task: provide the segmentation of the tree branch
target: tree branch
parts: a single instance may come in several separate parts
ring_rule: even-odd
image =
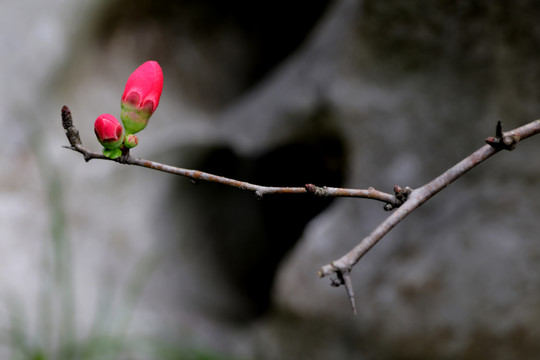
[[[385,203],[384,210],[390,210],[397,209],[351,250],[340,258],[320,268],[318,272],[319,277],[333,275],[331,285],[336,286],[344,285],[350,300],[353,311],[356,315],[356,307],[350,274],[353,267],[377,242],[408,215],[417,208],[454,181],[485,160],[502,150],[513,150],[519,142],[540,132],[540,119],[507,132],[503,132],[499,121],[497,125],[495,136],[486,138],[486,144],[430,182],[421,187],[414,190],[408,187],[403,188],[395,186],[393,195],[376,190],[371,187],[367,189],[352,189],[324,187],[319,187],[312,184],[307,184],[303,187],[283,187],[263,186],[224,177],[196,170],[186,169],[130,156],[129,149],[123,149],[123,155],[113,160],[99,153],[91,151],[83,146],[79,136],[78,130],[74,127],[71,112],[66,105],[62,109],[62,123],[70,144],[69,149],[81,153],[86,161],[93,159],[109,160],[125,164],[139,166],[186,177],[195,183],[199,181],[213,182],[253,192],[258,199],[262,199],[265,194],[310,194],[322,197],[353,197],[377,200]]]
[[[241,190],[245,190],[252,191],[258,199],[262,199],[264,195],[273,194],[310,194],[323,197],[355,197],[372,199],[384,202],[387,207],[395,208],[400,206],[402,202],[398,196],[376,190],[374,188],[364,189],[347,189],[341,188],[319,187],[312,184],[307,184],[302,187],[285,187],[263,186],[195,170],[181,168],[131,156],[128,149],[123,149],[123,155],[115,159],[111,159],[99,153],[90,150],[83,146],[79,136],[79,131],[74,127],[70,109],[66,105],[62,109],[62,123],[67,137],[70,144],[67,148],[80,153],[84,156],[85,162],[94,159],[109,160],[124,164],[139,166],[189,178],[194,183],[201,181],[217,183],[237,188]]]

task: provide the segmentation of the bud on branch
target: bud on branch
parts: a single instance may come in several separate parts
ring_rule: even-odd
[[[147,61],[137,68],[129,77],[121,100],[121,119],[127,134],[134,134],[144,129],[146,126],[150,117],[155,111],[159,103],[163,85],[163,76],[161,66],[155,61]]]
[[[124,141],[124,129],[118,120],[112,114],[101,114],[96,120],[94,126],[94,131],[99,142],[104,147],[103,154],[109,158],[114,159],[118,157],[122,154],[120,148]]]

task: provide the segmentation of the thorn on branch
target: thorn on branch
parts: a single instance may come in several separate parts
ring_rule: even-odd
[[[343,285],[345,286],[350,302],[353,313],[357,316],[357,312],[352,284],[350,277],[350,272],[346,271],[338,270],[335,274],[336,276],[331,278],[331,286],[336,287]]]
[[[501,138],[503,135],[502,129],[502,125],[501,121],[498,121],[496,127],[496,136],[497,138]]]
[[[497,121],[496,132],[495,137],[489,137],[485,139],[486,143],[493,147],[494,149],[499,150],[507,150],[511,151],[514,150],[517,144],[520,140],[520,136],[513,134],[503,134],[502,128],[501,121]]]

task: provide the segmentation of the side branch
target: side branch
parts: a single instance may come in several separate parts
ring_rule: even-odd
[[[71,112],[67,106],[62,107],[62,123],[70,144],[69,149],[81,153],[86,161],[93,159],[98,159],[114,161],[119,163],[143,167],[189,178],[194,183],[201,181],[217,183],[237,188],[241,190],[245,190],[252,191],[258,199],[262,199],[264,195],[271,194],[310,194],[323,197],[357,197],[378,200],[384,202],[389,206],[395,208],[400,206],[402,202],[397,196],[379,191],[372,188],[366,189],[346,189],[340,188],[318,187],[312,184],[308,184],[302,187],[284,187],[264,186],[250,183],[191,169],[185,169],[131,156],[128,149],[123,150],[123,155],[115,159],[111,159],[100,153],[94,152],[83,146],[80,139],[78,130],[74,127]]]
[[[413,211],[447,186],[476,166],[493,155],[504,149],[509,150],[513,150],[519,141],[540,133],[540,119],[518,128],[504,133],[500,129],[500,123],[497,127],[497,132],[496,137],[490,137],[485,140],[489,145],[485,145],[430,182],[421,187],[416,189],[411,192],[406,202],[387,218],[374,230],[369,235],[364,238],[350,251],[340,258],[326,265],[322,266],[318,272],[319,277],[323,277],[335,274],[339,278],[350,273],[353,266],[385,235],[395,226]],[[353,292],[347,288],[349,293]]]

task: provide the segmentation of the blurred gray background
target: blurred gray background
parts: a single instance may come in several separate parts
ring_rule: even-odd
[[[531,358],[540,351],[540,206],[538,197],[540,138],[520,143],[515,151],[500,153],[443,191],[400,224],[361,260],[352,273],[359,314],[353,318],[344,290],[331,288],[328,279],[317,279],[317,269],[347,252],[388,215],[377,202],[354,199],[316,199],[306,196],[270,196],[258,202],[252,194],[213,184],[192,185],[188,180],[163,173],[96,160],[85,163],[81,155],[61,147],[68,144],[60,122],[60,107],[69,105],[85,146],[100,151],[93,133],[93,122],[100,113],[119,115],[120,97],[129,74],[145,60],[157,60],[164,70],[164,89],[160,104],[132,155],[183,167],[199,169],[263,185],[323,185],[378,189],[390,192],[394,185],[419,187],[481,146],[499,119],[507,130],[540,117],[540,3],[532,1],[320,0],[306,2],[183,0],[174,1],[2,0],[0,16],[1,81],[0,86],[0,329],[3,358],[67,359],[502,359]]]

